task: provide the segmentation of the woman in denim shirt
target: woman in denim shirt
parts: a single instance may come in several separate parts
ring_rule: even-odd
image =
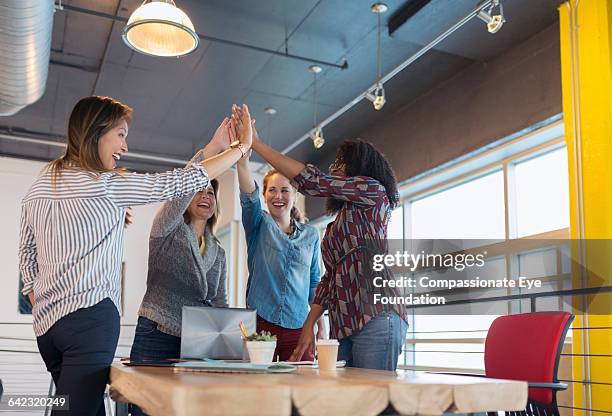
[[[320,279],[319,253],[320,247],[318,232],[314,227],[304,224],[301,215],[295,205],[297,191],[290,184],[288,179],[276,171],[269,171],[263,179],[264,186],[263,193],[269,213],[264,212],[260,200],[258,187],[249,170],[248,158],[244,158],[237,165],[240,189],[240,200],[242,208],[242,219],[247,241],[249,277],[247,289],[247,305],[257,310],[257,331],[266,330],[277,336],[277,347],[274,356],[286,362],[295,348]],[[314,359],[313,351],[307,349],[301,358],[305,360]],[[319,319],[317,337],[323,336],[323,322]]]
[[[376,300],[378,295],[382,298],[394,298],[402,295],[398,288],[384,285],[380,288],[374,284],[370,267],[373,253],[384,254],[388,253],[387,228],[392,209],[398,204],[397,183],[392,168],[384,156],[370,143],[360,140],[347,140],[342,143],[327,174],[312,165],[306,165],[280,153],[260,141],[254,134],[253,139],[253,149],[276,169],[292,179],[291,183],[300,192],[306,195],[327,198],[328,213],[335,214],[334,220],[328,225],[321,243],[325,272],[317,289],[301,336],[295,351],[289,359],[293,361],[299,360],[304,350],[311,348],[315,338],[312,327],[326,309],[329,313],[330,336],[339,340],[338,359],[343,360],[351,367],[391,370],[395,370],[407,330],[406,312],[403,305],[384,303]],[[393,275],[387,270],[383,278],[392,279]]]

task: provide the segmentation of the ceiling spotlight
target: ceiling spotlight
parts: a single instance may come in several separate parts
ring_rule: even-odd
[[[277,110],[275,108],[271,107],[267,107],[265,108],[264,109],[264,113],[268,115],[273,115],[277,114]]]
[[[382,3],[375,3],[371,5],[371,11],[374,13],[383,13],[387,11],[388,10],[388,6],[386,4]]]
[[[383,85],[379,83],[373,92],[368,92],[365,96],[368,100],[372,102],[375,109],[378,110],[382,109],[386,102],[386,99],[384,90]]]
[[[318,73],[322,72],[322,67],[318,65],[313,65],[315,64],[311,65],[308,68],[309,71],[314,74],[318,74]]]
[[[503,10],[503,6],[500,0],[493,0],[489,7],[484,7],[478,11],[477,17],[487,24],[487,28],[489,33],[493,34],[498,32],[506,21],[504,15]],[[492,10],[496,7],[498,7],[499,13],[494,15]]]
[[[311,133],[311,138],[313,141],[313,145],[316,149],[320,149],[324,144],[325,142],[322,131],[320,127],[317,127],[313,133]]]
[[[383,3],[374,3],[371,7],[371,11],[377,14],[377,80],[376,87],[373,92],[371,91],[366,93],[365,97],[372,102],[375,109],[378,110],[382,109],[386,101],[385,95],[381,80],[382,76],[381,42],[381,31],[382,27],[381,22],[381,14],[387,11],[388,9],[387,5]]]
[[[313,144],[316,149],[320,149],[324,145],[325,141],[323,137],[322,131],[320,127],[317,122],[317,74],[321,72],[322,68],[317,65],[311,65],[307,68],[313,75],[313,126],[315,129],[311,134],[311,139],[313,140]]]
[[[173,0],[145,0],[143,4],[134,11],[130,17],[127,24],[122,33],[123,42],[132,49],[145,55],[167,57],[177,57],[191,53],[198,47],[199,38],[190,19],[181,9],[177,8]]]

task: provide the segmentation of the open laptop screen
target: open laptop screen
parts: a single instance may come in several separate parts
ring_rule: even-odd
[[[248,334],[255,332],[256,326],[256,311],[252,309],[234,308],[192,307],[184,306],[182,312],[181,359],[200,359],[204,358],[217,359],[242,359],[243,343],[239,324],[242,320]]]

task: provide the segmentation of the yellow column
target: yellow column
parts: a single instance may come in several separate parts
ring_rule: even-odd
[[[559,7],[560,25],[563,108],[569,163],[571,232],[572,238],[582,243],[576,245],[573,256],[587,268],[574,268],[573,284],[575,288],[599,286],[608,286],[612,284],[612,245],[607,241],[612,239],[612,57],[611,53],[612,35],[612,0],[570,0]],[[573,327],[592,329],[573,330],[573,354],[612,354],[612,330],[596,328],[611,327],[612,295],[607,292],[573,300],[577,317]],[[577,356],[572,359],[573,379],[595,382],[612,382],[612,357],[583,357]],[[603,385],[591,384],[574,384],[574,407],[612,411],[612,387]],[[589,415],[586,411],[575,410],[574,415]]]

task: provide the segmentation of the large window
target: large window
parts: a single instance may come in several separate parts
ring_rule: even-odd
[[[404,238],[404,229],[403,206],[400,206],[392,211],[391,217],[389,221],[388,228],[388,240],[400,240]]]
[[[411,202],[410,212],[411,230],[411,235],[406,237],[416,239],[481,239],[485,238],[492,239],[504,238],[505,233],[504,180],[503,172],[500,170],[471,180]]]
[[[532,152],[524,147],[508,157],[508,150],[495,164],[484,158],[471,161],[472,171],[463,168],[455,181],[448,174],[436,183],[428,184],[411,193],[411,185],[403,188],[404,239],[491,239],[505,241],[553,231],[565,236],[569,222],[569,192],[567,162],[567,153],[562,138],[550,141],[548,146],[537,145]],[[454,314],[446,307],[436,308],[437,312],[429,314],[412,314],[405,348],[399,363],[407,368],[422,369],[439,369],[484,370],[484,340],[491,321],[501,314],[525,312],[530,310],[529,300],[470,304],[470,314]],[[519,255],[502,255],[488,261],[486,274],[516,279],[519,275],[545,277],[547,291],[569,288],[562,279],[569,266],[560,263],[558,251],[553,249],[536,251]],[[511,295],[520,291],[505,289],[494,289],[470,294],[469,298]],[[556,310],[564,307],[558,300],[544,300],[538,303],[538,310]],[[398,226],[388,232],[397,239]]]
[[[484,151],[480,154],[416,179],[400,187],[403,203],[392,212],[387,234],[393,244],[401,243],[407,251],[408,239],[458,239],[465,244],[467,239],[492,240],[504,247],[516,247],[514,239],[548,233],[556,238],[569,238],[569,192],[567,158],[561,122],[542,130]],[[436,307],[436,313],[416,314],[411,308],[406,345],[399,361],[400,367],[416,369],[480,371],[484,369],[484,340],[491,322],[500,315],[530,311],[533,306],[528,300],[505,301],[469,303],[469,312],[455,313],[453,307],[444,306]],[[495,276],[516,279],[520,276],[543,278],[545,291],[569,289],[567,278],[569,267],[558,247],[534,250],[519,253],[505,252],[487,259],[485,266],[477,271],[483,276]],[[465,297],[472,299],[521,294],[521,289],[485,289],[448,295],[449,300]],[[559,310],[565,306],[557,299],[543,298],[537,301],[537,310]]]
[[[518,238],[548,231],[569,227],[569,196],[567,156],[567,148],[563,148],[517,163],[515,167],[517,224]]]

